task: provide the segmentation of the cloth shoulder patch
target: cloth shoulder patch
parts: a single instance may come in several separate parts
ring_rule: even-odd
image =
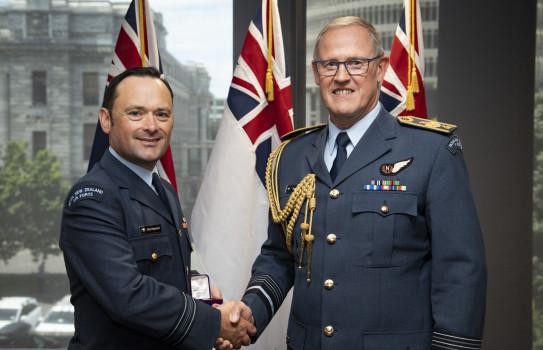
[[[422,128],[438,132],[447,134],[451,134],[457,127],[456,125],[425,119],[409,116],[398,116],[397,118],[399,122],[403,124]]]
[[[454,135],[449,140],[447,144],[447,148],[454,156],[457,152],[458,151],[462,151],[462,145],[461,141],[458,136]]]
[[[75,210],[78,202],[82,200],[88,199],[92,199],[101,202],[106,192],[104,189],[96,185],[83,185],[73,189],[71,193],[68,196],[66,204],[67,207],[72,210]]]
[[[323,124],[319,124],[312,126],[306,127],[294,130],[286,134],[281,137],[281,141],[283,141],[293,139],[299,136],[307,134],[312,132],[316,130],[319,130],[327,126],[327,123],[321,123]]]

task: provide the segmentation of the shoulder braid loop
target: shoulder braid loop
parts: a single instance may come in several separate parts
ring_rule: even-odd
[[[311,233],[313,214],[316,207],[315,188],[315,174],[309,174],[298,184],[289,198],[283,210],[280,207],[278,182],[278,178],[277,174],[281,155],[284,148],[291,140],[287,140],[280,145],[270,154],[267,165],[266,172],[266,185],[269,203],[274,223],[281,224],[286,238],[286,246],[291,254],[293,250],[293,240],[292,233],[305,199],[305,208],[304,221],[301,225],[301,239],[300,258],[298,268],[301,270],[305,243],[307,243],[307,283],[310,283],[310,274],[312,243],[315,237]],[[308,213],[309,215],[309,224],[308,221]]]

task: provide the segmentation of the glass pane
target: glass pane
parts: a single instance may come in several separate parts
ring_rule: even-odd
[[[543,1],[538,0],[537,25],[536,33],[535,82],[534,115],[534,167],[533,190],[533,297],[533,350],[543,349],[543,34]]]
[[[47,338],[52,333],[74,333],[67,325],[73,325],[73,311],[67,310],[65,296],[70,293],[64,262],[58,246],[61,208],[69,187],[86,173],[104,91],[119,31],[130,1],[107,0],[103,1],[76,0],[56,1],[28,0],[24,1],[0,0],[0,50],[3,54],[0,80],[0,221],[4,227],[0,234],[0,297],[0,328],[16,320],[25,307],[25,321],[34,329],[42,325],[34,335],[26,337],[27,341]],[[219,0],[186,1],[150,0],[164,74],[174,92],[174,128],[171,145],[179,193],[184,212],[189,218],[221,117],[232,76],[232,0]],[[33,298],[37,299],[39,307],[23,304]],[[21,298],[7,300],[5,296],[16,296]],[[24,175],[28,181],[19,181]],[[65,326],[55,328],[55,323]]]

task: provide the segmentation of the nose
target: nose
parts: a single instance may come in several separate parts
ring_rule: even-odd
[[[343,63],[339,65],[335,76],[334,75],[334,80],[337,82],[344,82],[349,80],[350,79],[350,75],[348,71],[347,70],[345,62],[343,62]]]
[[[149,131],[153,132],[157,130],[157,123],[153,114],[153,113],[150,112],[145,114],[143,119],[144,123],[144,129]]]

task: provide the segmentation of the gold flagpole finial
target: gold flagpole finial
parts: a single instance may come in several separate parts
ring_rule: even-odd
[[[272,56],[273,34],[273,22],[272,15],[273,17],[272,8],[272,0],[269,0],[268,7],[269,5],[268,18],[268,66],[266,74],[265,87],[265,92],[267,95],[267,100],[271,102],[274,100],[274,88],[273,84],[272,61]]]

